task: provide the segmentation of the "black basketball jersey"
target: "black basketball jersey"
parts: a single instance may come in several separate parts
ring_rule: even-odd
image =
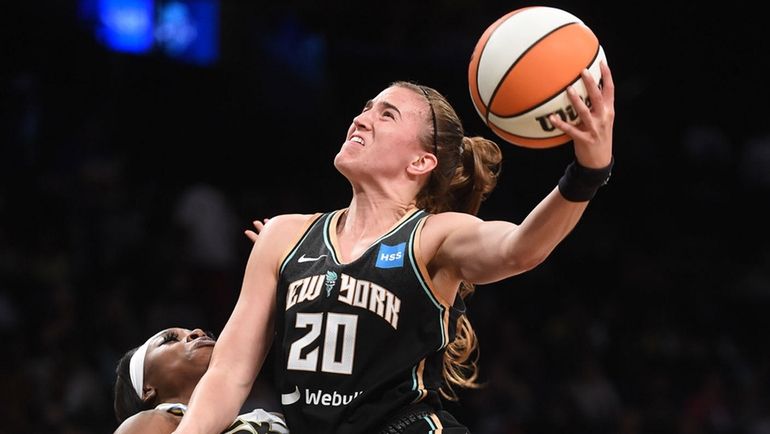
[[[445,347],[454,339],[457,318],[465,309],[460,296],[452,307],[435,295],[425,265],[418,260],[421,229],[428,214],[420,209],[406,215],[388,232],[371,245],[365,253],[350,263],[340,263],[336,234],[337,223],[344,209],[316,216],[281,263],[278,280],[275,367],[286,421],[292,433],[336,434],[373,433],[391,418],[413,404],[440,409],[438,390],[442,382],[442,364]]]

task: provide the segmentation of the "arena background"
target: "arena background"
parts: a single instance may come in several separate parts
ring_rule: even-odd
[[[711,8],[694,2],[531,2],[451,0],[373,2],[65,0],[3,3],[0,13],[0,332],[3,345],[0,375],[0,433],[106,433],[116,429],[111,403],[115,364],[122,353],[162,327],[180,325],[220,331],[234,303],[250,245],[242,233],[256,219],[287,212],[310,212],[346,206],[350,188],[331,163],[351,120],[365,102],[394,79],[414,80],[442,90],[461,115],[468,134],[492,137],[473,110],[467,90],[466,66],[478,36],[497,18],[518,7],[539,4],[563,8],[582,18],[601,39],[616,81],[615,172],[575,230],[539,268],[499,284],[481,286],[467,304],[480,340],[483,389],[465,392],[449,408],[476,433],[770,433],[770,359],[766,341],[770,295],[770,249],[767,208],[770,195],[770,130],[767,123],[768,30],[760,12],[738,2]],[[500,185],[482,208],[481,217],[519,220],[554,186],[572,155],[569,146],[535,152],[501,142],[505,157]],[[110,8],[149,8],[168,25],[144,46],[120,45],[99,13]],[[274,406],[268,373],[259,379],[249,405]]]

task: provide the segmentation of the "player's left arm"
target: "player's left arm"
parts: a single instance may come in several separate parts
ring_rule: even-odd
[[[568,189],[569,185],[563,185],[554,188],[526,217],[519,225],[504,221],[483,221],[475,217],[458,213],[448,213],[437,215],[425,229],[434,267],[441,270],[446,270],[457,279],[480,284],[494,282],[529,270],[542,263],[575,227],[588,205],[588,200],[567,199],[561,187]],[[612,150],[612,134],[614,119],[614,86],[608,66],[602,62],[602,84],[601,88],[586,70],[582,75],[591,103],[590,108],[571,89],[568,94],[582,122],[574,126],[564,122],[557,116],[550,117],[554,125],[572,137],[574,143],[576,162],[585,169],[601,172],[611,167],[613,161]],[[574,176],[570,184],[575,185]]]

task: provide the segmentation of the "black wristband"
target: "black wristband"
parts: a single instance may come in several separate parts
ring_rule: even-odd
[[[564,174],[559,181],[558,188],[562,196],[569,201],[574,202],[584,202],[592,199],[600,187],[608,183],[614,163],[614,155],[609,164],[603,168],[595,169],[584,167],[574,160],[567,168]]]

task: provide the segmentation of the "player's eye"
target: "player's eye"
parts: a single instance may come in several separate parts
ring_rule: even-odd
[[[160,345],[163,345],[169,342],[178,341],[178,334],[174,331],[167,331],[160,337],[162,337],[162,341]]]

